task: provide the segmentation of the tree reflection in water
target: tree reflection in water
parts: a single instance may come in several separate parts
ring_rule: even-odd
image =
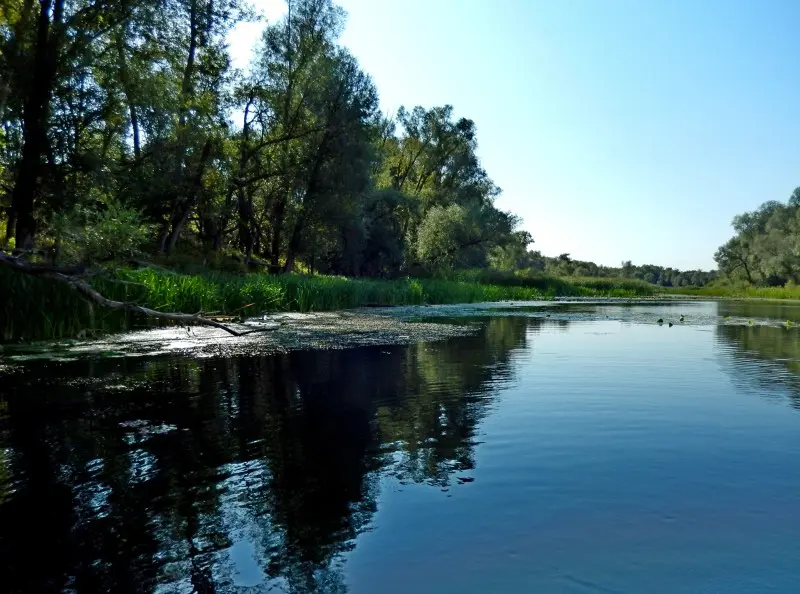
[[[378,504],[380,475],[389,473],[403,480],[445,487],[456,472],[474,468],[475,436],[493,398],[495,385],[513,378],[512,353],[526,346],[526,338],[545,322],[518,316],[485,319],[480,332],[467,338],[427,344],[294,353],[282,356],[196,360],[175,358],[84,361],[61,364],[30,363],[25,369],[2,377],[5,397],[0,414],[0,563],[6,592],[97,591],[231,592],[239,586],[260,584],[291,592],[344,592],[343,554],[354,546],[357,535],[367,528]]]

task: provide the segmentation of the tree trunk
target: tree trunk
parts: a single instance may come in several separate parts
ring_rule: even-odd
[[[127,59],[125,53],[124,40],[128,35],[126,22],[125,28],[122,34],[118,34],[116,38],[116,43],[118,55],[118,63],[119,75],[123,92],[128,105],[130,121],[131,125],[134,154],[135,158],[139,159],[141,152],[140,128],[139,123],[138,114],[134,97],[132,82],[130,78],[130,73],[127,66]]]
[[[189,217],[193,206],[192,201],[177,188],[185,188],[185,180],[187,164],[185,132],[189,100],[193,93],[193,87],[192,83],[198,39],[198,19],[197,0],[190,0],[190,18],[189,47],[186,62],[184,68],[178,109],[179,121],[176,135],[175,158],[175,175],[176,195],[173,200],[173,214],[170,221],[171,230],[167,236],[163,237],[161,247],[162,251],[171,252],[174,248],[179,236]],[[205,167],[205,159],[201,158],[201,169]]]
[[[7,241],[13,233],[18,250],[32,247],[36,231],[36,224],[33,216],[35,197],[37,193],[42,156],[48,152],[47,128],[51,97],[55,81],[58,47],[57,32],[52,31],[62,23],[64,0],[40,0],[40,9],[37,27],[37,39],[34,57],[34,69],[33,82],[24,103],[23,126],[23,145],[22,156],[13,190],[6,235]],[[53,13],[51,22],[51,8]]]
[[[753,281],[750,270],[745,258],[742,258],[742,265],[745,271],[746,276],[749,284],[753,284]]]
[[[162,251],[173,252],[180,235],[186,224],[193,210],[202,185],[202,180],[207,163],[210,157],[212,145],[212,141],[209,138],[204,145],[197,171],[189,192],[177,203],[172,215],[172,228],[167,238],[162,241]]]
[[[239,167],[238,174],[241,178],[235,182],[233,191],[237,197],[239,246],[245,253],[248,260],[252,257],[254,244],[253,231],[253,224],[254,216],[252,200],[248,192],[247,185],[240,180],[246,175],[245,169],[249,160],[248,154],[250,130],[249,113],[253,100],[251,97],[245,106],[243,117],[242,139],[239,149]]]
[[[288,198],[286,197],[279,198],[273,211],[272,223],[273,221],[270,262],[270,268],[272,272],[276,272],[280,269],[279,262],[281,242],[285,212]]]
[[[253,206],[251,201],[245,188],[240,188],[237,193],[238,195],[238,227],[240,248],[244,251],[248,259],[252,257],[254,245],[253,228]]]
[[[190,28],[189,47],[186,64],[184,68],[181,91],[181,104],[179,107],[179,133],[186,126],[186,114],[188,110],[187,104],[189,99],[193,94],[193,87],[192,80],[194,72],[194,67],[198,41],[198,35],[197,0],[191,0],[190,7]]]
[[[330,134],[328,129],[326,129],[315,154],[314,161],[308,180],[302,209],[295,224],[289,244],[287,254],[287,259],[284,268],[284,272],[290,272],[294,269],[294,264],[297,254],[301,248],[302,234],[308,212],[312,205],[319,191],[321,168],[328,153],[327,148]]]
[[[283,268],[283,273],[289,273],[294,271],[296,256],[301,246],[301,242],[303,226],[304,224],[303,215],[301,214],[294,228],[288,247],[286,261]]]

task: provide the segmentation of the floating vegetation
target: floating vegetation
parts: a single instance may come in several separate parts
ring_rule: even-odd
[[[264,313],[295,311],[302,312],[342,310],[365,306],[385,306],[543,300],[561,296],[628,297],[653,294],[653,287],[630,279],[578,279],[569,281],[547,277],[517,278],[512,275],[476,276],[462,275],[453,279],[407,278],[393,280],[357,279],[335,276],[273,275],[262,273],[241,274],[213,271],[196,274],[183,274],[160,268],[116,269],[109,278],[97,277],[92,280],[93,286],[109,299],[134,302],[142,306],[165,312],[201,312],[205,317],[239,320]],[[0,270],[0,342],[47,340],[75,337],[85,339],[113,332],[162,326],[168,324],[119,311],[106,311],[88,304],[67,287],[48,280]]]

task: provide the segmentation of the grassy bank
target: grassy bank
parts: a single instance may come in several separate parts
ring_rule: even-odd
[[[800,300],[800,286],[774,287],[768,287],[746,286],[742,287],[724,286],[709,286],[705,287],[689,287],[665,289],[665,291],[671,294],[715,298],[747,299],[748,298],[783,300]]]
[[[91,283],[108,298],[135,302],[162,311],[236,315],[256,315],[263,312],[292,311],[306,312],[343,309],[369,305],[407,305],[469,303],[490,301],[547,299],[559,296],[597,296],[630,297],[653,295],[655,289],[647,284],[626,279],[560,279],[545,277],[520,279],[511,275],[496,275],[492,278],[410,279],[382,280],[321,276],[242,274],[208,271],[202,274],[182,274],[165,269],[143,268],[117,270],[112,279],[96,278]],[[154,323],[119,312],[102,310],[87,304],[68,288],[58,283],[0,270],[0,326],[3,341],[34,340],[74,337],[84,334],[122,331]]]

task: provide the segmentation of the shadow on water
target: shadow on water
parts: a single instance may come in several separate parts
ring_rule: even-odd
[[[774,324],[756,325],[734,324],[717,326],[715,331],[717,343],[723,347],[725,355],[721,360],[726,371],[736,382],[756,389],[758,393],[766,397],[773,395],[778,399],[787,395],[793,408],[800,410],[800,325],[800,303],[786,302],[755,301],[721,301],[718,305],[719,316],[723,318],[757,319],[770,320]],[[791,325],[784,325],[788,319]]]
[[[723,348],[726,356],[722,358],[724,368],[734,380],[744,385],[753,387],[762,395],[775,395],[781,397],[776,393],[788,391],[791,407],[800,410],[800,331],[795,328],[790,329],[772,326],[763,326],[721,325],[716,328],[716,339]]]
[[[377,507],[381,475],[444,487],[475,466],[473,451],[480,423],[493,405],[493,386],[513,380],[513,355],[545,321],[499,316],[485,320],[478,334],[449,342],[325,351],[300,351],[281,356],[195,360],[180,358],[80,361],[60,364],[35,362],[2,378],[4,395],[0,402],[0,562],[4,592],[128,592],[225,592],[259,584],[283,592],[345,592],[341,557],[368,526]]]
[[[759,318],[770,319],[782,322],[789,320],[795,323],[800,323],[800,302],[745,300],[720,300],[717,305],[719,316],[734,318]]]

